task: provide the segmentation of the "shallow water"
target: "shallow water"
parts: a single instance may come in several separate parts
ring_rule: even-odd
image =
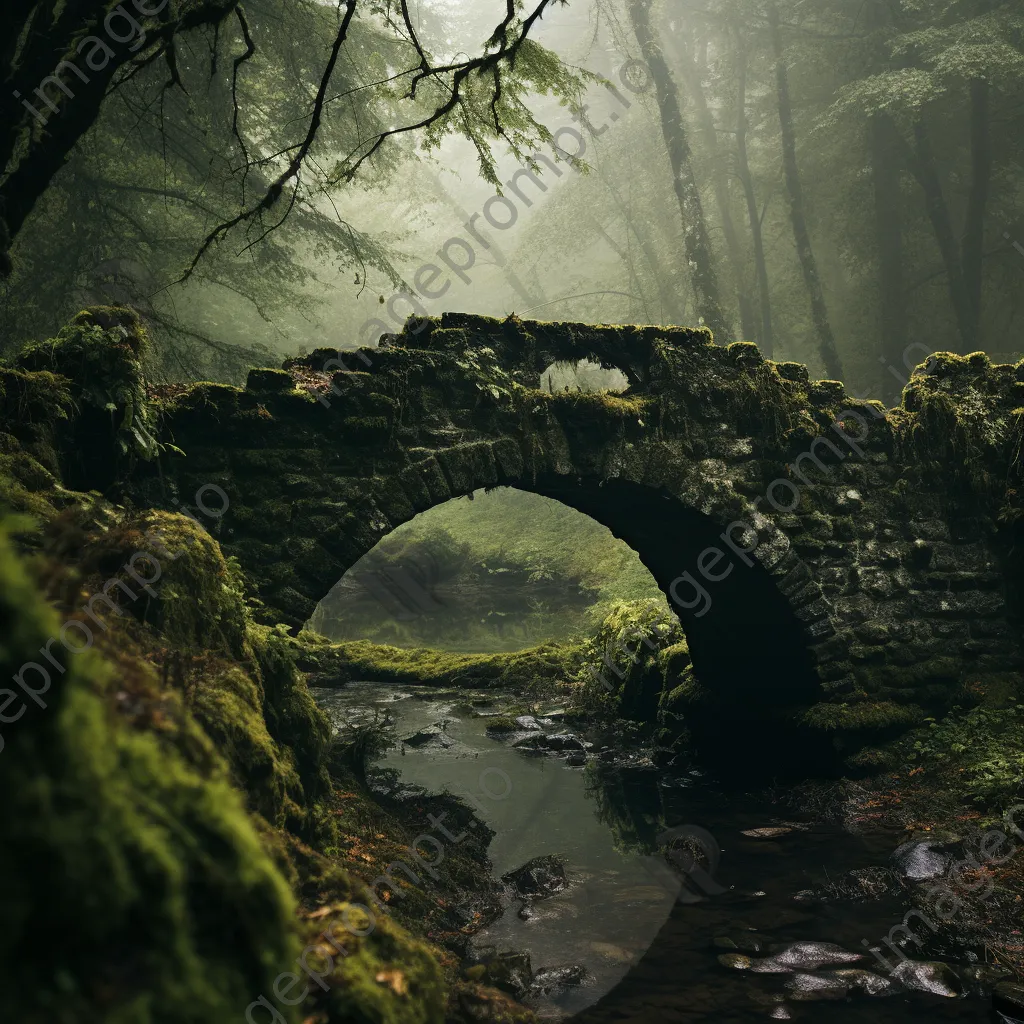
[[[585,984],[527,998],[539,1015],[550,1019],[579,1013],[579,1021],[675,1021],[742,1022],[789,1018],[811,1022],[988,1021],[987,999],[942,999],[921,994],[806,1003],[786,999],[785,975],[750,974],[720,966],[715,940],[757,932],[775,942],[816,940],[836,943],[867,958],[856,966],[886,972],[868,952],[903,918],[904,908],[894,899],[810,904],[793,899],[796,893],[834,881],[851,869],[886,864],[895,840],[883,832],[853,835],[834,826],[805,821],[786,821],[791,831],[774,839],[743,837],[742,830],[780,825],[778,808],[717,793],[699,777],[666,778],[652,771],[622,770],[601,781],[593,768],[569,768],[559,756],[531,756],[486,733],[487,719],[474,716],[462,703],[476,695],[431,693],[371,684],[354,684],[341,690],[313,690],[314,696],[335,722],[353,721],[386,709],[402,738],[443,721],[447,746],[394,747],[377,764],[398,771],[402,783],[465,797],[495,834],[488,851],[497,876],[545,853],[562,857],[570,883],[568,890],[533,904],[533,917],[522,921],[516,899],[500,919],[474,937],[474,946],[529,951],[533,969],[580,963],[588,970]],[[700,826],[722,852],[711,877],[693,871],[686,886],[662,856],[645,853],[665,828]]]

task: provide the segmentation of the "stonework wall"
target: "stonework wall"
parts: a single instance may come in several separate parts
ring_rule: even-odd
[[[896,411],[855,399],[838,382],[810,381],[803,365],[766,362],[750,343],[716,347],[704,331],[670,328],[554,324],[453,315],[408,323],[405,332],[359,354],[321,349],[278,370],[253,370],[245,389],[203,383],[176,397],[155,396],[160,406],[161,438],[187,453],[162,460],[161,475],[139,469],[132,486],[136,502],[172,508],[211,482],[228,492],[231,510],[219,521],[219,540],[258,584],[264,620],[299,626],[346,569],[388,532],[420,511],[480,487],[504,484],[556,496],[583,509],[632,542],[687,621],[698,628],[702,588],[711,602],[729,565],[766,573],[797,623],[813,666],[818,698],[799,710],[809,728],[853,735],[899,728],[965,699],[965,687],[994,684],[1021,669],[1018,584],[1024,364],[994,366],[983,356],[939,356],[917,371]],[[537,390],[541,372],[553,361],[587,358],[622,369],[631,385],[624,395],[550,394]],[[629,516],[629,505],[643,509],[647,497],[662,502],[658,529],[645,533]],[[693,542],[663,540],[673,529],[668,507]]]

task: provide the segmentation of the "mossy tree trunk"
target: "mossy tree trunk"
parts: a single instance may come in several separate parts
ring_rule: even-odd
[[[676,87],[660,47],[653,36],[650,21],[651,0],[629,0],[628,6],[631,22],[642,56],[650,71],[655,87],[663,133],[673,174],[673,182],[683,221],[685,255],[688,263],[698,313],[721,344],[732,340],[732,331],[721,305],[713,251],[702,202],[693,167],[691,151],[681,111]]]
[[[768,8],[776,75],[776,84],[785,177],[795,242],[804,280],[810,299],[812,318],[820,355],[826,371],[832,379],[841,379],[843,375],[842,367],[829,317],[819,272],[810,237],[796,151],[796,138],[779,15],[776,5],[772,3]]]

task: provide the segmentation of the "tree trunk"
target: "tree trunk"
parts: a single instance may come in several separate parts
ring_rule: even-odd
[[[691,153],[679,105],[676,87],[660,49],[653,37],[650,25],[650,0],[629,0],[629,14],[641,53],[651,73],[655,86],[663,133],[673,174],[673,182],[683,221],[684,249],[690,270],[697,311],[720,344],[732,340],[730,327],[721,307],[712,249],[702,204],[691,161]]]
[[[989,104],[990,90],[988,82],[983,79],[975,79],[970,84],[971,114],[971,155],[972,175],[961,248],[961,258],[966,298],[969,305],[973,331],[969,350],[980,348],[982,344],[982,298],[985,213],[990,195],[993,155],[991,141]]]
[[[759,344],[764,356],[771,358],[774,352],[772,313],[767,268],[764,251],[763,235],[753,178],[750,170],[746,140],[748,128],[746,102],[747,53],[742,33],[738,31],[738,55],[739,66],[736,139],[737,143],[737,170],[744,194],[753,246],[757,277],[760,314],[760,329]]]
[[[785,176],[790,205],[791,217],[797,251],[810,300],[812,316],[820,354],[827,373],[834,379],[841,379],[842,371],[809,232],[797,160],[795,131],[793,122],[787,70],[785,64],[779,17],[776,6],[772,3],[768,9],[776,68],[776,80]]]
[[[675,54],[688,92],[695,106],[711,169],[716,204],[725,239],[727,256],[733,273],[743,337],[748,340],[755,340],[758,334],[753,307],[746,285],[743,256],[731,209],[729,181],[723,154],[719,145],[714,116],[701,83],[701,67],[681,47],[675,47]]]
[[[946,272],[949,292],[960,336],[959,352],[965,353],[975,351],[976,326],[971,303],[961,264],[950,214],[942,189],[927,127],[922,120],[914,125],[915,147],[912,156],[912,169],[924,193],[927,213],[932,225]]]
[[[875,222],[878,253],[878,270],[880,349],[882,365],[880,377],[880,394],[888,404],[895,404],[901,396],[908,339],[908,328],[904,271],[902,198],[900,184],[899,140],[896,126],[888,114],[874,114],[870,122],[870,144],[872,159]]]

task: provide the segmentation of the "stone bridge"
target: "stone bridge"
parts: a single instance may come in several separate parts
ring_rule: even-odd
[[[702,329],[548,323],[447,314],[438,319],[410,320],[401,335],[385,335],[378,348],[353,353],[322,349],[277,369],[252,370],[245,388],[203,383],[163,403],[161,437],[187,454],[162,461],[161,474],[135,475],[134,496],[139,504],[186,508],[207,484],[224,489],[230,506],[213,527],[226,553],[236,557],[258,588],[264,620],[299,627],[342,574],[392,529],[428,508],[481,488],[506,485],[550,496],[595,518],[636,550],[684,623],[705,701],[707,731],[734,736],[740,719],[749,743],[781,728],[778,709],[799,726],[801,747],[840,750],[870,764],[870,744],[993,685],[1005,685],[1020,668],[1020,458],[1024,365],[992,365],[985,356],[937,355],[915,371],[899,409],[851,397],[838,381],[811,381],[803,365],[766,361],[752,343],[717,347]],[[623,394],[547,393],[538,386],[548,366],[587,358],[624,372],[629,386]],[[203,503],[220,506],[209,486]]]
[[[140,374],[145,332],[132,311],[98,307],[81,313],[55,340],[30,347],[0,371],[0,503],[36,515],[78,500],[55,485],[102,493],[130,507],[191,511],[248,573],[264,621],[299,628],[342,574],[392,529],[425,509],[483,487],[507,485],[553,497],[593,517],[634,548],[668,597],[687,632],[698,684],[681,689],[706,750],[763,749],[778,765],[786,754],[819,764],[822,754],[869,767],[880,740],[958,703],[1012,695],[1021,669],[1020,627],[1024,505],[1024,363],[993,366],[985,356],[938,354],[916,369],[896,410],[854,398],[836,381],[811,381],[801,364],[766,362],[753,344],[715,345],[704,330],[505,321],[457,314],[408,322],[402,334],[385,336],[378,348],[343,353],[324,349],[275,369],[252,370],[245,388],[214,384],[149,386]],[[621,394],[549,393],[538,386],[548,366],[587,358],[621,370],[629,384]]]

